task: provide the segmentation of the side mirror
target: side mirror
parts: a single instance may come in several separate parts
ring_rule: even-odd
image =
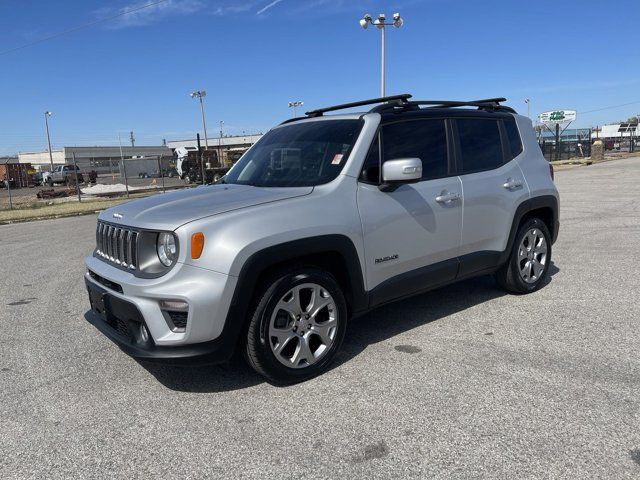
[[[418,158],[404,158],[391,160],[384,162],[382,166],[382,184],[378,187],[383,191],[393,191],[401,185],[408,183],[415,183],[421,180],[422,174],[422,161]]]

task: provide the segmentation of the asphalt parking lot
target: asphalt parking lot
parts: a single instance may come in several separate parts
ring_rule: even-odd
[[[0,478],[306,478],[640,478],[640,302],[640,157],[557,172],[556,181],[561,193],[561,232],[554,249],[550,283],[530,296],[507,296],[486,276],[381,308],[350,324],[342,354],[332,371],[307,383],[285,388],[271,386],[237,360],[225,365],[194,368],[171,368],[141,364],[126,356],[82,318],[89,305],[83,283],[83,256],[93,249],[95,216],[0,226],[1,289],[0,336]]]

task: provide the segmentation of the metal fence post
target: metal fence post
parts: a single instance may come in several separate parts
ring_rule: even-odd
[[[77,193],[78,197],[78,201],[81,202],[81,192],[79,184],[78,170],[77,165],[75,152],[72,152],[72,157],[73,159],[75,176]]]
[[[158,155],[158,171],[162,181],[162,189],[164,194],[166,192],[165,187],[165,183],[164,176],[162,172],[162,168],[161,163],[163,156],[164,155],[160,155],[159,157]]]
[[[6,181],[8,192],[8,196],[10,208],[11,210],[13,209],[12,202],[11,185],[11,181],[8,174],[9,170],[8,164],[7,166],[7,174]]]
[[[123,156],[122,159],[122,163],[124,176],[125,186],[127,198],[130,198],[128,184],[126,166],[126,162]]]

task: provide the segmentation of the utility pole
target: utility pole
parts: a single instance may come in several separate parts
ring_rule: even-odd
[[[527,104],[527,117],[530,118],[530,99],[528,98],[523,101]]]
[[[224,161],[223,163],[222,157],[221,142],[223,134],[223,127],[224,121],[220,120],[220,135],[218,145],[218,155],[219,165],[220,167],[224,166]]]
[[[196,134],[197,142],[197,146],[198,156],[200,161],[201,169],[202,185],[206,184],[205,183],[205,174],[204,161],[201,147],[200,138],[200,134],[198,133]]]
[[[135,141],[134,132],[132,131],[130,131],[130,138],[131,146],[134,147],[135,145]]]
[[[48,124],[48,119],[52,114],[53,113],[49,111],[45,111],[44,114],[45,120],[46,130],[48,145],[49,154],[51,169],[52,172],[54,168],[53,165],[52,151],[50,136]]]
[[[122,165],[124,179],[127,198],[129,198],[129,192],[127,176],[126,167],[125,161],[122,148],[122,143],[120,133],[118,133],[118,138],[120,154]]]

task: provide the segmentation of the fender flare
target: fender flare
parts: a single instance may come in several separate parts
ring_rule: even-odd
[[[237,282],[221,336],[225,336],[229,342],[235,345],[245,324],[246,317],[261,274],[268,268],[281,263],[311,255],[326,253],[337,253],[344,260],[349,284],[349,290],[344,292],[353,314],[367,310],[368,300],[364,285],[363,272],[355,246],[349,237],[339,234],[330,234],[303,238],[267,247],[252,254],[244,263],[239,273]]]
[[[522,202],[518,207],[515,212],[506,248],[499,260],[500,265],[506,262],[510,254],[518,228],[523,218],[530,212],[542,208],[550,208],[552,212],[552,219],[550,231],[552,245],[556,241],[559,230],[558,199],[553,195],[542,195],[544,196],[532,197]]]

